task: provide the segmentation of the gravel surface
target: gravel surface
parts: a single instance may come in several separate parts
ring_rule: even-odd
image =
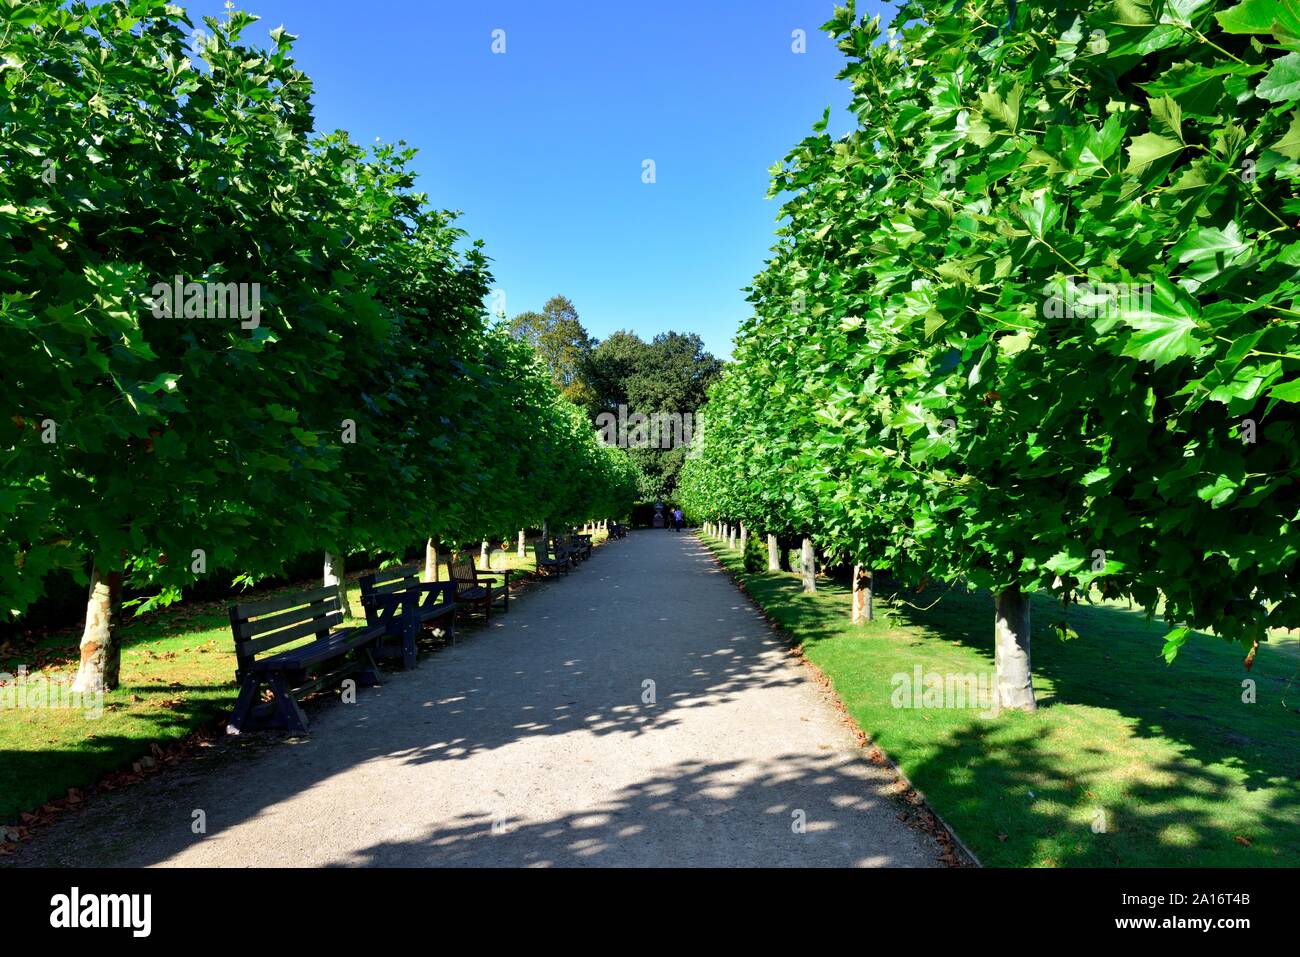
[[[691,534],[654,530],[605,545],[566,578],[535,588],[485,628],[464,628],[459,643],[425,657],[414,672],[385,674],[382,688],[360,688],[356,705],[329,702],[314,713],[311,735],[303,740],[251,734],[127,790],[94,800],[85,811],[40,834],[10,863],[148,866],[936,866],[940,849],[928,836],[901,823],[891,774],[868,762],[833,704]],[[192,833],[197,810],[206,816],[206,834]]]

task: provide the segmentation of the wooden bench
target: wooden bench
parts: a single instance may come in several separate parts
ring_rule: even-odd
[[[576,566],[579,559],[577,553],[578,549],[574,545],[569,536],[560,537],[556,536],[554,544],[554,554],[556,558],[564,562],[568,566]]]
[[[403,669],[416,665],[418,636],[422,627],[431,625],[443,628],[454,642],[456,605],[453,582],[426,583],[421,581],[422,566],[412,565],[378,571],[360,578],[361,602],[368,625],[383,627],[384,638],[398,638],[399,648],[391,650],[382,639],[378,650],[382,657],[401,657]]]
[[[463,552],[448,558],[449,579],[454,586],[455,602],[478,606],[489,620],[493,603],[500,600],[503,612],[508,612],[510,569],[506,569],[499,573],[494,571],[476,569],[470,552]],[[504,579],[501,586],[496,585],[499,577]]]
[[[355,671],[362,683],[379,684],[372,650],[382,637],[382,628],[372,626],[337,628],[343,619],[337,588],[332,586],[258,602],[237,604],[229,608],[237,665],[238,696],[226,729],[231,735],[262,728],[279,728],[295,732],[305,732],[308,722],[297,698]],[[261,702],[263,685],[270,688],[272,701]],[[313,640],[295,645],[309,636]]]
[[[593,546],[593,536],[589,534],[574,534],[572,538],[580,551],[580,557],[584,560],[591,557]]]
[[[621,539],[626,537],[627,527],[619,523],[611,523],[608,527],[608,532],[611,539]]]
[[[574,564],[590,557],[591,551],[590,537],[573,534],[568,534],[557,546],[557,553],[562,557],[567,557]]]
[[[547,537],[543,535],[538,538],[534,546],[534,552],[538,572],[552,573],[557,571],[561,571],[567,574],[570,568],[570,562],[565,558],[551,556]]]

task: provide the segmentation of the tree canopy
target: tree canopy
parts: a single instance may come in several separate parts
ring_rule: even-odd
[[[1296,337],[1300,147],[1300,26],[1279,5],[1075,0],[1058,4],[904,3],[889,29],[842,7],[825,27],[845,54],[856,127],[840,138],[828,134],[829,113],[773,172],[772,195],[784,196],[783,223],[766,269],[752,284],[754,315],[738,335],[735,366],[712,390],[709,437],[685,471],[684,494],[698,514],[811,533],[826,550],[918,583],[932,577],[1003,592],[1047,590],[1067,605],[1092,591],[1132,598],[1172,623],[1164,651],[1171,660],[1194,627],[1251,645],[1271,628],[1300,625],[1295,589],[1300,342]]]
[[[492,281],[482,248],[416,190],[405,144],[359,148],[344,133],[314,134],[310,82],[293,64],[291,34],[273,29],[270,50],[244,39],[256,17],[232,10],[196,41],[185,11],[162,0],[71,6],[43,1],[0,7],[0,123],[0,346],[7,359],[0,392],[12,425],[0,447],[2,539],[13,560],[0,563],[0,596],[11,619],[39,596],[48,573],[63,568],[104,587],[103,601],[118,602],[123,582],[153,592],[147,608],[216,569],[237,569],[246,580],[277,572],[293,557],[315,550],[377,549],[398,552],[430,535],[455,544],[550,521],[565,523],[625,513],[637,493],[637,471],[623,451],[603,448],[585,415],[568,403],[532,347],[487,324],[483,301]]]

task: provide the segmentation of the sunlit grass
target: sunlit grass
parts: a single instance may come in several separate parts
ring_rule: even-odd
[[[20,812],[32,810],[74,788],[85,788],[108,772],[130,768],[133,762],[149,754],[151,744],[172,742],[203,726],[223,722],[235,700],[235,658],[226,609],[229,601],[184,603],[124,622],[120,687],[104,696],[101,716],[91,717],[88,711],[66,708],[0,709],[0,825],[18,824]],[[76,672],[78,629],[62,629],[31,642],[0,646],[0,673],[16,674],[19,666],[28,666],[30,679],[71,680]],[[492,569],[501,570],[504,561],[514,570],[530,573],[537,569],[531,539],[524,557],[517,556],[513,541],[505,552],[492,552]],[[357,571],[349,574],[348,600],[354,615],[362,616]],[[316,583],[304,582],[282,589],[249,592],[240,600],[253,601],[279,591],[300,591]],[[603,530],[593,537],[597,545],[607,538]]]
[[[922,673],[991,674],[993,606],[989,595],[951,591],[929,610],[939,591],[878,601],[879,620],[860,626],[850,625],[848,587],[823,578],[816,595],[803,595],[795,574],[744,572],[739,554],[705,540],[768,613],[801,642],[806,656],[827,675],[856,723],[891,756],[985,864],[1012,866],[1300,866],[1300,712],[1300,680],[1283,708],[1281,695],[1300,664],[1296,637],[1280,633],[1261,648],[1250,671],[1243,668],[1244,649],[1210,636],[1197,635],[1170,666],[1159,657],[1166,627],[1114,602],[1071,607],[1068,624],[1081,637],[1063,642],[1051,626],[1062,614],[1050,600],[1035,600],[1033,659],[1039,713],[981,717],[979,709],[893,707],[893,675]],[[1254,681],[1256,702],[1243,703],[1244,680]]]

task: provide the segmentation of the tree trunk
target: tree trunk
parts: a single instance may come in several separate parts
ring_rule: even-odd
[[[1030,653],[1030,601],[1015,585],[996,595],[995,628],[995,672],[996,698],[993,710],[1011,709],[1032,712],[1037,710],[1032,684]]]
[[[857,624],[874,619],[873,597],[874,581],[874,573],[858,565],[854,565],[853,572],[853,589],[851,623]]]
[[[775,535],[767,534],[767,568],[769,572],[780,571],[780,561],[778,540]]]
[[[489,544],[487,540],[482,540],[480,550],[479,567],[484,568],[489,568]]]
[[[327,551],[324,556],[323,583],[325,587],[334,587],[338,593],[339,601],[344,617],[348,619],[353,618],[347,595],[347,589],[345,575],[345,559],[343,555],[334,555]]]
[[[741,523],[739,527],[739,549],[742,555],[745,553],[748,539],[748,530],[744,523]]]
[[[85,623],[80,644],[80,665],[71,690],[78,692],[110,691],[117,688],[119,682],[120,660],[120,643],[116,628],[120,612],[121,596],[121,571],[102,572],[96,567],[92,572]]]
[[[517,556],[522,559],[522,558],[526,557],[526,541],[525,530],[521,529],[518,533],[517,546]]]
[[[541,529],[541,544],[549,549],[549,531],[548,522],[544,519]],[[537,573],[541,574],[541,569],[539,568]]]
[[[428,538],[426,542],[424,565],[422,579],[425,583],[436,582],[438,579],[438,557],[436,544],[432,538]]]
[[[778,538],[779,546],[779,569],[788,572],[793,571],[790,559],[790,547],[787,541]]]
[[[812,593],[816,591],[815,572],[815,558],[812,540],[806,536],[802,539],[801,564],[800,568],[804,593]]]

